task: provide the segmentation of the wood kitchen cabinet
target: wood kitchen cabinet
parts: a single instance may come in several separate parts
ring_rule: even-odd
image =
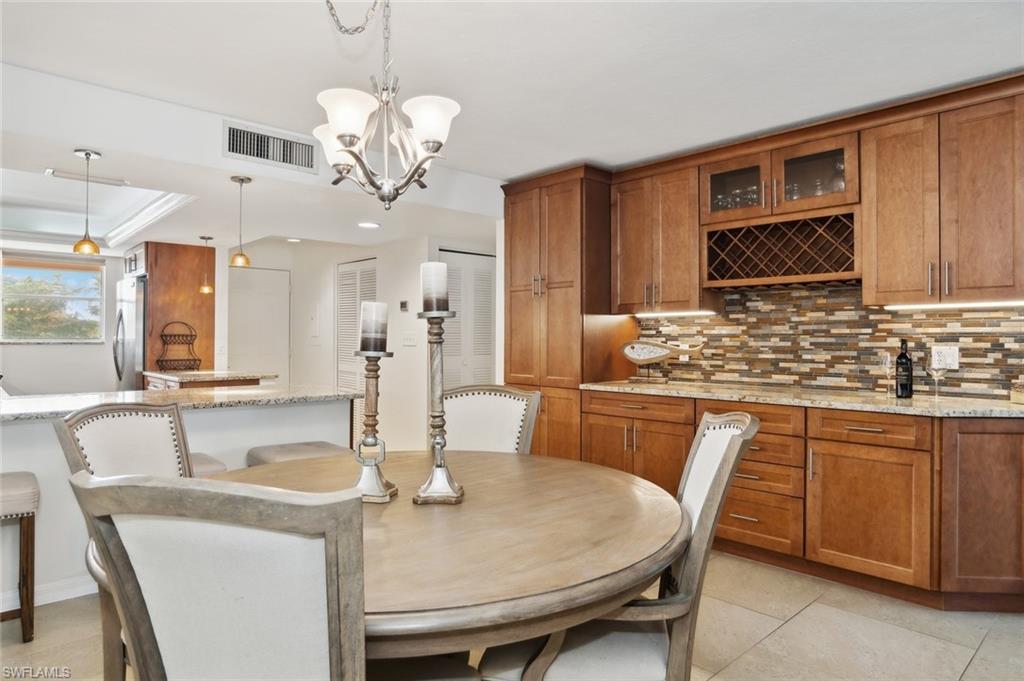
[[[539,386],[541,371],[540,353],[541,311],[537,300],[540,265],[540,188],[506,197],[505,206],[505,312],[507,322],[505,326],[505,380],[510,383]]]
[[[806,495],[806,557],[810,560],[923,588],[931,587],[931,513],[931,452],[810,439],[808,443]]]
[[[944,419],[942,425],[941,587],[943,591],[967,592],[1024,593],[1024,419]]]
[[[857,132],[803,142],[785,147],[725,160],[700,166],[700,223],[705,224],[746,219],[856,203],[859,199],[859,181]]]
[[[650,311],[684,311],[701,309],[698,175],[695,167],[615,185],[612,190],[612,306],[615,313],[628,313]]]
[[[866,305],[904,304],[938,302],[940,298],[939,275],[940,255],[939,230],[939,115],[930,115],[862,131],[861,138],[862,203],[861,210],[863,245],[863,300]]]
[[[940,118],[940,202],[942,277],[942,300],[949,302],[1019,299],[1024,298],[1024,94],[941,113]]]
[[[165,325],[173,321],[185,322],[196,329],[196,339],[193,349],[201,361],[199,369],[212,369],[214,361],[215,305],[214,296],[199,294],[198,287],[206,273],[209,282],[214,283],[215,261],[215,249],[209,247],[155,242],[145,242],[145,251],[147,284],[146,289],[145,331],[146,335],[144,366],[146,371],[159,371],[157,361],[164,349],[160,334]]]
[[[580,434],[581,422],[579,390],[556,388],[541,388],[541,402],[531,448],[531,454],[536,455],[580,460]]]

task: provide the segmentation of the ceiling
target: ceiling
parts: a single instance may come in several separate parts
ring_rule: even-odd
[[[1024,2],[1008,2],[595,3],[443,2],[396,2],[393,11],[393,71],[402,78],[402,98],[429,93],[451,96],[463,105],[446,151],[451,167],[503,180],[583,160],[614,168],[1024,67]],[[325,117],[313,98],[319,90],[338,86],[367,88],[367,77],[379,69],[381,40],[377,20],[362,36],[342,37],[332,27],[322,2],[3,2],[3,58],[4,62],[299,132],[308,132]],[[358,23],[370,3],[338,3],[343,22]]]

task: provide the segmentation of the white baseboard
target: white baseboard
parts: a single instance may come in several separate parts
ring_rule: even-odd
[[[87,574],[82,576],[70,578],[46,584],[36,585],[35,590],[35,605],[38,606],[91,594],[97,592],[97,585],[93,578]],[[17,589],[0,592],[0,611],[6,612],[17,608],[19,603],[19,597]]]

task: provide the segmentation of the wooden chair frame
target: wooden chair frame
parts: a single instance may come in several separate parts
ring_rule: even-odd
[[[495,395],[512,399],[525,401],[527,405],[520,428],[516,450],[516,454],[529,454],[540,405],[541,395],[539,391],[528,392],[504,386],[480,384],[475,385],[465,386],[444,392],[444,400],[479,394]]]
[[[747,413],[733,412],[719,415],[705,413],[696,432],[677,494],[677,499],[682,505],[682,494],[706,430],[725,427],[737,427],[741,430],[729,440],[725,453],[709,487],[704,509],[713,509],[714,513],[702,512],[693,528],[688,546],[662,576],[658,599],[633,601],[599,618],[604,620],[627,621],[664,621],[669,629],[670,641],[666,681],[689,681],[696,623],[701,591],[714,533],[723,505],[723,500],[738,464],[759,429],[759,419]],[[542,681],[546,672],[557,656],[567,633],[562,631],[549,636],[543,648],[524,670],[522,681]]]
[[[129,657],[139,681],[165,681],[167,676],[146,603],[136,574],[112,517],[120,514],[169,516],[224,523],[323,538],[325,543],[329,657],[331,681],[364,681],[366,673],[362,531],[362,503],[359,491],[351,489],[328,494],[311,494],[242,484],[194,479],[160,479],[147,476],[96,477],[81,470],[71,477],[71,486],[90,526],[108,575],[118,612],[127,630]]]

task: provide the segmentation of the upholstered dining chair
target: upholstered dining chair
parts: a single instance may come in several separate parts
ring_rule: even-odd
[[[529,453],[541,397],[540,392],[527,392],[498,385],[472,385],[444,392],[447,449],[454,450],[516,453]]]
[[[329,679],[333,681],[414,681],[418,680],[473,681],[476,672],[454,661],[433,659],[405,662],[400,669],[390,664],[382,675],[365,661],[365,641],[361,494],[353,489],[324,494],[313,494],[219,481],[142,476],[102,478],[80,471],[71,477],[72,488],[95,537],[127,635],[126,639],[135,677],[141,681],[178,679]]]
[[[595,679],[629,679],[633,681],[689,681],[695,629],[702,586],[712,540],[728,486],[739,462],[759,427],[758,419],[746,413],[706,414],[700,423],[686,463],[677,498],[692,520],[691,538],[686,549],[662,576],[657,599],[633,601],[597,620],[543,638],[487,649],[481,661],[480,670],[483,681],[587,681]]]
[[[194,477],[199,472],[210,474],[226,468],[221,462],[207,455],[190,452],[178,404],[158,406],[132,403],[88,407],[53,423],[71,473],[83,471],[102,476],[141,474],[171,477]],[[103,640],[104,674],[106,681],[119,681],[125,677],[125,662],[121,627],[110,591],[109,581],[94,542],[90,541],[86,554],[86,566],[99,586]]]

